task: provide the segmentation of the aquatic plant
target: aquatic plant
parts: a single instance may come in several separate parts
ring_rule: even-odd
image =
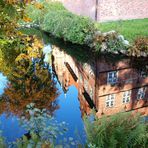
[[[68,130],[66,126],[66,122],[57,122],[55,118],[49,115],[46,109],[42,109],[35,108],[35,104],[33,103],[31,103],[27,105],[27,109],[26,111],[29,115],[27,119],[25,116],[20,119],[20,122],[21,126],[25,128],[28,133],[26,133],[23,137],[19,139],[15,142],[11,144],[11,146],[16,147],[22,148],[27,147],[48,147],[52,148],[57,147],[61,147],[70,148],[70,146],[72,146],[76,145],[72,137],[67,138],[63,138],[61,141],[61,143],[57,143],[57,137],[60,135],[64,136],[64,133]]]
[[[47,113],[49,112],[45,109],[40,110],[42,109],[35,108],[35,104],[33,103],[29,103],[31,104],[27,105],[27,109],[26,112],[29,113],[29,118],[27,119],[24,117],[21,118],[22,125],[25,129],[31,133],[34,133],[39,136],[42,141],[45,141],[52,142],[56,139],[58,134],[63,135],[63,133],[67,130],[65,122],[59,123],[55,120],[56,119]]]

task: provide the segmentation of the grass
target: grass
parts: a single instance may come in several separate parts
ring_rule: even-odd
[[[112,30],[114,30],[123,35],[124,35],[125,39],[129,40],[131,42],[138,37],[148,37],[148,18],[144,19],[127,20],[123,21],[119,20],[121,21],[107,22],[101,23],[100,22],[99,27],[102,32],[106,32]]]

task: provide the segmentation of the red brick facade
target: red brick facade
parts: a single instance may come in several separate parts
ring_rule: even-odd
[[[68,0],[58,0],[62,2],[67,9],[79,15],[88,16],[94,20],[96,20],[100,22],[106,21],[117,20],[137,19],[142,18],[148,18],[148,1],[146,0],[74,0],[76,1]]]
[[[100,116],[104,114],[108,115],[116,113],[122,111],[128,111],[135,110],[140,112],[145,115],[148,115],[148,77],[142,77],[140,73],[135,69],[130,66],[130,59],[121,60],[121,61],[113,63],[109,63],[105,60],[102,60],[98,61],[98,68],[99,72],[98,79],[98,83],[97,81],[98,86],[97,103],[96,101],[98,111],[97,115]],[[117,71],[118,75],[117,82],[113,85],[107,83],[107,77],[108,73],[113,71]],[[111,94],[115,95],[114,104],[112,107],[106,107],[106,100],[108,95],[109,95]],[[131,93],[130,97],[130,101],[126,103],[123,103],[123,96],[125,92],[130,91]],[[143,99],[138,98],[138,96],[137,96],[139,88],[146,88],[145,90],[145,94]]]
[[[53,62],[55,71],[60,82],[64,90],[68,90],[69,85],[75,85],[78,90],[78,95],[80,103],[80,107],[83,115],[85,113],[89,114],[92,103],[96,107],[98,117],[101,117],[103,115],[110,115],[118,112],[125,111],[130,111],[139,112],[143,115],[148,115],[148,75],[141,75],[141,72],[137,71],[137,69],[132,67],[131,60],[123,58],[119,60],[113,62],[113,59],[107,59],[107,57],[102,56],[94,63],[91,62],[83,64],[77,61],[69,55],[68,55],[57,47],[53,45],[53,52],[52,54],[54,58]],[[114,83],[109,82],[109,73],[115,73],[113,76],[117,76]],[[113,102],[107,100],[111,95],[114,96]],[[69,64],[68,68],[66,64]]]

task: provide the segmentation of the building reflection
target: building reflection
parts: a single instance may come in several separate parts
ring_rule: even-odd
[[[54,45],[52,47],[52,54],[53,68],[62,87],[65,93],[65,95],[68,90],[69,86],[74,85],[78,90],[78,96],[80,103],[80,108],[82,112],[82,115],[89,114],[92,108],[96,110],[98,118],[104,115],[110,115],[114,114],[118,112],[126,112],[130,111],[139,112],[144,116],[148,115],[148,76],[147,72],[148,61],[145,59],[141,59],[143,64],[142,66],[134,64],[139,62],[134,59],[129,58],[125,57],[122,57],[118,55],[102,55],[98,58],[85,63],[81,63],[74,58],[67,54],[65,51]]]

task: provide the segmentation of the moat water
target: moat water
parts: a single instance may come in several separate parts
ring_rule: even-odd
[[[60,84],[57,82],[57,78],[55,76],[56,86],[57,89],[60,94],[56,99],[56,101],[59,107],[58,109],[54,111],[54,116],[56,120],[60,123],[61,122],[66,122],[66,128],[68,129],[64,135],[63,137],[59,136],[59,140],[65,138],[67,138],[71,137],[75,140],[83,142],[85,141],[85,134],[83,122],[81,114],[79,101],[78,98],[78,91],[75,86],[70,86],[66,94],[65,93],[62,88]],[[2,131],[2,135],[7,139],[4,139],[8,142],[12,142],[21,137],[28,132],[20,125],[20,116],[19,116],[12,112],[6,109],[4,109],[0,116],[0,131]],[[5,76],[1,73],[0,76],[0,91],[1,95],[3,94],[4,90],[7,86],[7,80]]]
[[[8,51],[3,53],[3,63],[0,64],[0,132],[1,130],[0,136],[2,135],[7,143],[13,142],[20,138],[24,135],[29,134],[28,128],[23,124],[26,124],[25,120],[29,120],[29,115],[26,111],[29,104],[34,103],[35,108],[41,109],[46,109],[47,114],[51,115],[57,123],[66,123],[65,127],[67,128],[66,132],[62,135],[57,135],[56,141],[59,142],[64,139],[66,139],[69,141],[74,141],[83,144],[86,140],[86,136],[83,118],[85,114],[88,115],[93,107],[96,111],[97,109],[96,103],[94,99],[96,94],[94,93],[96,90],[96,79],[97,71],[94,58],[91,58],[91,54],[87,51],[87,47],[81,47],[60,41],[50,37],[45,44],[43,50],[43,56],[40,58],[36,58],[30,57],[29,61],[22,59],[18,62],[14,61],[18,55],[18,53],[14,54]],[[111,64],[115,66],[114,63],[121,60],[119,56],[115,56],[116,58],[109,56],[102,58],[107,62],[106,66],[107,65]],[[102,88],[103,88],[102,92],[108,92],[104,89],[106,85],[103,81],[104,78],[102,77],[100,82]],[[125,76],[130,76],[127,72]],[[102,69],[106,69],[102,65]],[[65,140],[66,144],[68,142]],[[145,73],[142,74],[145,76]],[[136,85],[139,87],[139,84]]]
[[[64,139],[68,141],[72,141],[80,143],[84,143],[86,139],[86,135],[85,133],[81,110],[80,109],[80,104],[78,96],[78,89],[73,85],[68,86],[67,91],[62,84],[62,79],[60,73],[54,69],[55,63],[51,60],[55,57],[52,54],[52,44],[48,43],[43,49],[44,54],[43,59],[32,59],[31,65],[33,69],[28,70],[29,65],[25,66],[19,65],[15,66],[6,59],[7,63],[5,66],[3,70],[0,70],[0,128],[1,134],[5,139],[6,143],[10,143],[15,141],[23,136],[23,135],[28,134],[28,131],[21,122],[23,117],[27,118],[26,106],[31,103],[35,103],[36,108],[43,109],[47,109],[47,112],[53,116],[57,123],[66,123],[65,127],[67,128],[66,132],[62,135],[58,135],[56,139],[59,142]],[[45,95],[36,94],[41,91]],[[51,97],[47,95],[51,93],[52,100],[50,101]],[[53,88],[48,88],[51,84]],[[45,101],[44,103],[42,99]]]

